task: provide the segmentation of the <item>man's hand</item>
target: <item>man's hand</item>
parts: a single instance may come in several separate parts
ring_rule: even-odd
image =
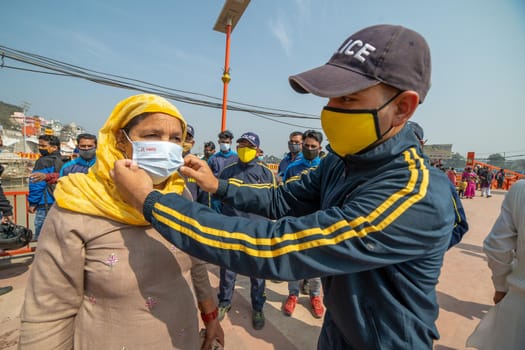
[[[10,216],[3,216],[1,220],[1,221],[3,224],[11,222],[13,222],[13,217],[12,215]]]
[[[180,172],[185,176],[195,179],[198,185],[201,189],[205,191],[213,194],[217,191],[219,183],[218,179],[214,176],[211,170],[205,161],[202,160],[193,155],[189,154],[184,159],[186,164],[180,168]]]
[[[28,207],[28,211],[30,214],[34,214],[36,211],[36,206],[30,206]]]
[[[33,172],[35,173],[31,173],[29,177],[31,182],[37,182],[44,181],[46,178],[46,174],[41,172]]]
[[[114,168],[109,172],[118,190],[125,201],[136,208],[137,210],[142,211],[144,202],[147,196],[153,189],[153,184],[149,175],[143,170],[139,168],[136,163],[129,159],[117,160],[114,165]]]

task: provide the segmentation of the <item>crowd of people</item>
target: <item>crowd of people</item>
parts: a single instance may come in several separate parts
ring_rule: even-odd
[[[288,78],[293,90],[328,98],[321,112],[321,124],[330,144],[322,151],[323,133],[314,130],[294,131],[289,136],[288,153],[280,163],[276,175],[262,160],[262,139],[255,131],[246,130],[237,140],[229,129],[218,133],[218,151],[212,141],[205,142],[202,160],[191,153],[196,131],[174,106],[162,97],[149,94],[134,95],[117,103],[97,137],[81,135],[78,140],[78,158],[63,165],[58,156],[60,145],[53,136],[43,135],[39,141],[40,158],[32,171],[29,198],[30,211],[35,213],[35,231],[38,243],[21,314],[20,349],[134,349],[218,349],[227,345],[221,323],[231,308],[237,274],[249,276],[253,329],[264,328],[265,281],[288,281],[288,294],[281,309],[286,316],[293,316],[301,288],[308,294],[313,317],[324,319],[317,345],[319,350],[366,349],[431,349],[439,334],[435,324],[439,309],[436,290],[445,252],[451,247],[455,228],[465,217],[458,214],[460,201],[450,194],[452,178],[431,165],[423,153],[421,129],[409,122],[430,89],[431,66],[429,46],[420,34],[403,26],[379,25],[362,29],[344,40],[326,64]],[[511,269],[514,238],[523,236],[523,215],[511,206],[523,207],[523,191],[510,194],[503,207],[519,223],[511,224],[502,216],[485,243],[495,275],[498,309],[515,307],[521,303],[524,275]],[[506,349],[518,349],[523,339],[518,327],[497,336],[509,338]],[[207,262],[220,267],[218,294],[209,282]],[[464,198],[473,198],[471,182],[483,177],[470,171],[465,174]],[[505,252],[494,248],[500,236],[507,239]],[[481,192],[490,198],[486,182]],[[471,344],[486,345],[474,337]]]
[[[477,165],[473,167],[469,166],[465,167],[459,176],[454,167],[451,167],[446,170],[442,169],[444,171],[454,187],[455,187],[460,198],[473,199],[476,195],[476,190],[480,191],[479,197],[492,198],[492,188],[502,189],[505,178],[505,173],[504,169],[492,170],[487,166],[481,166]]]

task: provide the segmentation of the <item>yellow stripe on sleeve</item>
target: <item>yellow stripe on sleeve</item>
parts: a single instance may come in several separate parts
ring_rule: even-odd
[[[425,197],[429,182],[429,172],[424,163],[423,159],[416,153],[415,148],[411,148],[403,153],[411,175],[405,187],[390,196],[366,217],[360,216],[351,221],[341,220],[323,229],[319,227],[310,228],[291,233],[286,233],[279,237],[267,238],[256,238],[241,232],[231,232],[201,225],[197,220],[184,215],[162,204],[156,203],[155,207],[159,212],[171,216],[195,229],[192,229],[172,221],[156,212],[152,215],[159,221],[173,229],[180,232],[205,245],[222,249],[228,249],[242,251],[252,256],[269,258],[279,256],[294,251],[299,251],[315,247],[337,244],[345,240],[355,237],[363,237],[372,232],[383,230],[400,216],[414,204]],[[404,198],[407,199],[402,203],[379,223],[375,225],[371,223]],[[321,236],[310,241],[294,244],[290,244],[280,248],[272,249],[273,246],[303,239],[311,236]],[[239,241],[239,243],[222,242],[211,237],[220,237]],[[328,237],[337,231],[346,227],[350,228],[333,237]],[[248,247],[247,244],[255,246],[267,247],[270,249],[260,250]],[[352,227],[357,227],[368,222],[370,225],[357,231]],[[410,196],[419,181],[420,184],[418,192]],[[197,232],[201,231],[210,237],[206,237]],[[417,162],[420,162],[421,169],[417,169]]]

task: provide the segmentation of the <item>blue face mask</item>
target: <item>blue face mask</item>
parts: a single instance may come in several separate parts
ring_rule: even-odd
[[[125,135],[132,144],[133,152],[132,158],[138,165],[142,169],[146,171],[151,178],[154,185],[160,184],[171,176],[185,163],[182,155],[183,151],[183,147],[172,142],[162,141],[132,141],[124,131]]]

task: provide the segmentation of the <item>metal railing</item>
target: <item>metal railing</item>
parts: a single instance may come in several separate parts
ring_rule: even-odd
[[[28,195],[28,190],[24,190],[20,191],[5,191],[6,198],[8,199],[13,207],[13,221],[17,224],[22,225],[30,229],[34,232],[33,223],[33,219],[30,215],[28,210],[29,204],[27,199]],[[12,256],[34,252],[35,247],[31,247],[28,243],[28,245],[22,248],[14,250],[7,250],[0,253],[0,257],[8,256]]]

